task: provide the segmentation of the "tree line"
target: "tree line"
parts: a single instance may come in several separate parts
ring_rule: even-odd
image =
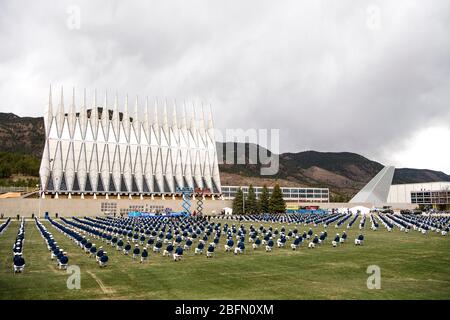
[[[241,187],[239,188],[233,201],[233,214],[246,214],[269,213],[284,213],[286,209],[286,204],[283,198],[282,192],[280,187],[277,183],[273,189],[272,193],[269,195],[268,189],[266,185],[263,186],[260,196],[257,199],[254,188],[251,184],[249,187],[247,196],[245,197]]]
[[[10,178],[14,174],[19,174],[38,177],[39,175],[40,160],[30,155],[24,154],[5,152],[0,152],[0,179],[5,179]]]

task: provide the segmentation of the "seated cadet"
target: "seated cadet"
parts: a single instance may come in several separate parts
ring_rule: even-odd
[[[291,244],[291,248],[294,250],[296,250],[299,246],[302,240],[302,238],[300,237],[296,237],[293,243]]]
[[[117,243],[117,251],[119,251],[123,250],[124,243],[122,239],[120,238]]]
[[[355,245],[362,245],[364,238],[364,237],[361,233],[355,240]]]
[[[59,253],[59,248],[55,243],[53,247],[52,246],[51,255],[51,260],[54,260]]]
[[[123,251],[123,253],[124,255],[128,255],[131,249],[131,245],[129,241],[127,241],[127,243],[124,248]]]
[[[344,243],[346,241],[347,237],[347,235],[345,231],[344,231],[341,238],[340,239],[340,243]]]
[[[192,241],[191,239],[187,239],[185,244],[184,247],[185,250],[190,250],[190,249],[192,245]]]
[[[14,273],[19,272],[23,272],[23,271],[25,267],[25,259],[19,254],[15,254],[13,260],[13,269]]]
[[[174,261],[182,260],[181,259],[181,258],[183,254],[183,248],[180,246],[179,246],[175,249],[175,253],[173,255]]]
[[[307,239],[310,239],[313,233],[312,229],[310,228],[307,234]]]
[[[449,227],[445,228],[445,230],[442,230],[441,234],[442,236],[446,236],[447,235],[449,231]]]
[[[140,249],[138,244],[135,244],[135,247],[133,251],[133,260],[137,258],[140,254]]]
[[[59,249],[59,252],[56,253],[56,258],[58,262],[59,260],[63,255],[63,249]]]
[[[202,254],[204,247],[204,243],[200,242],[199,242],[197,246],[197,248],[195,248],[195,254]]]
[[[146,239],[144,235],[143,234],[140,238],[140,245],[144,245],[144,243]]]
[[[141,259],[140,263],[142,263],[146,261],[147,261],[148,257],[148,254],[147,247],[144,247],[141,255]]]
[[[67,253],[65,252],[63,252],[63,255],[60,259],[59,257],[58,263],[59,269],[66,269],[68,264],[69,258],[68,260]]]
[[[282,237],[278,239],[277,242],[278,247],[284,247],[286,242],[286,238],[284,237]]]
[[[167,256],[165,255],[169,256],[171,255],[174,249],[173,245],[171,244],[173,243],[169,243],[166,248],[163,252],[163,256]]]
[[[255,249],[259,248],[261,244],[261,240],[258,238],[257,238],[252,245],[253,249]]]
[[[156,242],[156,243],[153,248],[153,252],[155,252],[159,253],[162,247],[162,243],[163,242],[160,241]]]
[[[109,259],[107,255],[106,256],[106,252],[104,252],[104,253],[100,259],[99,264],[100,267],[106,267],[107,265],[107,263]]]
[[[293,232],[289,230],[288,235],[287,233],[286,239],[288,240],[293,236]]]
[[[263,245],[266,245],[270,239],[270,236],[269,235],[265,235],[262,242]]]
[[[90,252],[89,256],[92,257],[94,257],[96,255],[97,249],[95,244],[92,244],[92,245],[89,251]]]
[[[81,248],[84,248],[86,243],[87,243],[87,239],[83,237],[81,241],[79,243]]]
[[[90,250],[92,246],[92,244],[88,239],[84,247],[85,249],[85,253],[90,253]]]
[[[112,246],[116,246],[118,241],[118,238],[117,237],[113,237],[111,240],[111,244]]]
[[[149,240],[147,242],[147,247],[152,248],[154,244],[154,238],[149,238]]]
[[[206,235],[200,240],[198,241],[205,243],[208,241],[208,237]]]
[[[215,237],[213,241],[213,245],[214,247],[218,245],[220,240],[220,237],[219,239],[220,234],[219,236]]]
[[[225,245],[225,251],[227,252],[232,250],[234,245],[234,242],[231,237],[230,239],[228,239]]]
[[[213,257],[214,250],[215,248],[214,246],[210,244],[207,250],[207,254],[206,257],[209,258]]]
[[[245,249],[245,245],[243,241],[240,241],[235,248],[234,253],[236,256],[239,252],[241,254],[243,253]]]
[[[332,246],[335,247],[340,243],[340,238],[339,234],[336,234],[336,235],[333,241],[332,242]]]
[[[13,259],[13,272],[16,273],[20,273],[24,271],[25,264],[25,260],[24,259],[20,254],[16,254]]]
[[[318,239],[317,234],[310,243],[309,242],[308,248],[315,248],[318,243]]]
[[[272,251],[272,249],[274,245],[274,241],[272,239],[268,239],[270,240],[267,242],[266,248],[266,252]]]
[[[321,243],[324,242],[326,238],[326,234],[323,232],[322,231],[319,237],[319,244],[323,244]]]
[[[111,234],[108,233],[106,236],[106,242],[107,244],[111,244],[112,238]]]
[[[99,249],[97,252],[96,257],[96,261],[99,261],[101,257],[104,253],[103,247],[101,245]]]

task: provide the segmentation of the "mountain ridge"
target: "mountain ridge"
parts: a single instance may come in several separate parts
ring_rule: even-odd
[[[250,164],[248,154],[250,147],[267,155],[272,155],[271,151],[258,145],[247,144],[240,144],[233,142],[216,142],[219,158],[219,163],[222,184],[227,185],[265,184],[270,185],[277,183],[287,186],[329,187],[333,194],[340,194],[349,197],[359,190],[385,166],[356,153],[348,152],[323,152],[311,150],[296,152],[287,152],[279,154],[279,169],[277,173],[271,176],[261,176],[261,170],[264,166],[259,163]],[[20,153],[27,154],[40,159],[44,145],[45,134],[43,117],[21,117],[11,113],[0,113],[0,152]],[[403,168],[396,168],[393,181],[394,184],[446,181],[450,181],[450,176],[440,171],[425,169]],[[232,164],[226,163],[226,151],[233,156]],[[236,151],[238,147],[243,149],[246,153],[238,155]]]

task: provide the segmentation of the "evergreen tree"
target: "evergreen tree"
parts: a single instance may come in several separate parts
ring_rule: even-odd
[[[272,192],[269,203],[269,211],[272,213],[284,213],[286,209],[286,204],[283,198],[282,192],[280,186],[276,184]]]
[[[258,203],[258,209],[259,213],[268,213],[269,211],[269,194],[268,189],[266,185],[264,185],[261,192]]]
[[[257,212],[257,201],[255,191],[252,185],[249,186],[248,195],[245,204],[245,212],[249,214],[253,214]]]
[[[244,197],[243,192],[241,188],[239,188],[233,201],[233,205],[232,210],[233,210],[233,214],[243,214],[243,205]]]

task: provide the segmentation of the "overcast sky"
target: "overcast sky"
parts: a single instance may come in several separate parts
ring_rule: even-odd
[[[0,6],[0,112],[13,112],[21,116],[41,116],[47,101],[49,83],[58,88],[63,84],[69,94],[71,87],[116,91],[136,95],[211,103],[215,114],[215,123],[218,128],[280,128],[282,151],[296,152],[306,150],[355,152],[383,163],[404,167],[427,168],[450,172],[450,1],[394,1],[234,1],[230,0],[180,1],[165,0],[157,1],[8,1],[2,0]]]

